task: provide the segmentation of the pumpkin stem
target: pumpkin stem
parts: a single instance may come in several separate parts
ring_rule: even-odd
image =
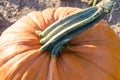
[[[47,33],[47,34],[45,38],[42,38],[41,40],[45,41],[43,46],[40,48],[41,52],[43,52],[47,50],[49,50],[51,52],[51,56],[52,58],[56,58],[56,57],[61,50],[62,52],[62,48],[63,49],[65,44],[72,39],[72,38],[88,29],[93,26],[101,20],[105,14],[110,12],[110,10],[113,5],[111,1],[107,1],[109,2],[106,2],[104,6],[95,6],[97,7],[97,11],[89,16],[88,15],[86,19],[83,15],[84,18],[81,19],[83,20],[79,19],[79,17],[77,14],[78,18],[76,16],[72,16],[76,14],[70,15],[71,20],[72,19],[74,19],[77,21],[73,21],[71,22],[70,20],[66,21],[68,18],[66,19],[65,17],[62,21],[63,21],[61,25],[61,21],[56,22],[58,23],[52,26],[48,29],[48,31],[46,29],[45,31],[45,32],[43,30],[43,33],[45,33],[47,32],[46,31],[49,32],[49,30],[50,28],[50,31],[54,31],[49,34],[51,34],[50,37],[48,33]],[[59,24],[60,27],[56,28],[58,25]],[[91,12],[87,12],[87,14],[89,13]],[[47,40],[46,40],[44,39],[47,38]],[[80,13],[79,15],[81,15]],[[55,30],[52,30],[53,29]]]
[[[93,0],[93,5],[91,6],[95,6],[98,2],[98,0]]]
[[[64,29],[55,35],[56,36],[51,37],[51,39],[42,46],[41,49],[43,51],[47,50],[47,48],[49,48],[52,44],[56,43],[60,40],[63,40],[61,38],[68,34],[69,33],[77,29],[84,27],[85,25],[89,25],[89,23],[93,21],[97,18],[102,14],[104,13],[101,7],[96,13],[86,19],[81,21],[77,23],[75,23],[72,25]],[[81,32],[81,29],[80,30]]]
[[[72,18],[70,15],[70,20],[68,20],[61,25],[57,26],[52,30],[49,30],[49,29],[55,27],[53,26],[48,27],[48,30],[46,28],[45,33],[43,30],[43,34],[46,34],[46,36],[39,41],[41,42],[39,43],[44,44],[49,41],[50,38],[54,36],[59,32],[65,29],[66,28],[70,27],[71,25],[75,25],[74,24],[79,22],[85,19],[86,19],[91,16],[97,11],[97,7],[91,7],[87,9],[86,9],[81,12],[79,12],[75,14],[73,14]],[[61,23],[55,23],[56,25]],[[48,33],[49,31],[49,34],[46,33]],[[68,18],[68,17],[67,16],[67,18]],[[65,19],[66,19],[66,18],[65,17]],[[52,32],[50,32],[50,31],[51,31]]]
[[[79,21],[84,19],[88,17],[89,16],[90,16],[97,11],[97,8],[95,7],[89,7],[91,8],[84,9],[84,10],[74,14],[71,15],[73,16],[69,15],[62,19],[55,22],[43,31],[40,36],[44,37],[45,38],[51,35],[52,35],[56,34],[57,32],[56,30],[60,31],[61,30],[67,27],[68,27],[68,22],[70,26],[74,20],[75,22],[78,18],[79,20]],[[41,41],[41,44],[44,44],[45,41],[43,39],[44,42]],[[56,33],[55,32],[53,31],[56,31]],[[62,23],[62,27],[61,25]],[[54,33],[55,34],[53,34],[53,33]]]
[[[62,49],[63,46],[74,37],[77,35],[83,32],[94,25],[102,19],[103,16],[100,16],[98,19],[95,19],[93,22],[89,23],[89,25],[87,25],[85,27],[83,26],[83,27],[81,27],[81,28],[77,29],[69,33],[68,35],[64,36],[62,39],[59,40],[58,43],[54,45],[54,46],[51,52],[51,55],[52,57],[56,57],[58,52]],[[67,46],[67,45],[66,46]],[[67,48],[67,47],[66,48]]]

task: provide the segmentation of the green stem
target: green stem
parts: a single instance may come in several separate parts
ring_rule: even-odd
[[[93,5],[91,6],[95,6],[97,4],[98,0],[93,0]]]
[[[70,32],[74,30],[79,28],[80,27],[84,27],[84,25],[88,24],[100,16],[102,11],[102,8],[99,8],[97,12],[90,17],[73,25],[63,30],[54,36],[45,44],[41,47],[41,51],[45,51],[48,47],[56,42],[58,41],[56,40],[58,40],[65,35]]]
[[[61,25],[63,24],[60,25],[61,29],[61,31],[58,31],[58,29],[50,30],[52,31],[57,30],[58,32],[57,34],[52,36],[51,39],[48,40],[40,49],[41,52],[48,50],[51,52],[51,56],[52,58],[56,58],[59,52],[60,51],[62,50],[64,45],[74,37],[79,34],[83,32],[93,26],[102,19],[103,16],[107,13],[109,13],[113,5],[112,1],[110,1],[108,0],[105,4],[105,5],[101,7],[102,6],[97,5],[98,10],[93,14],[87,18],[86,19],[75,22],[73,20],[73,23],[67,27],[63,28],[65,27]],[[71,19],[73,17],[72,15]],[[67,22],[66,20],[65,22]]]
[[[44,38],[41,39],[41,41],[40,41],[41,44],[44,44],[49,41],[48,40],[50,40],[51,37],[52,37],[61,31],[64,30],[66,28],[70,27],[71,25],[74,25],[75,23],[78,23],[78,22],[88,18],[88,17],[92,16],[97,11],[97,7],[91,7],[91,8],[82,11],[82,12],[78,12],[78,13],[76,13],[76,15],[73,14],[74,16],[73,16],[74,18],[71,19],[72,19],[61,25],[60,25],[51,31],[48,35],[45,36]],[[44,34],[47,32],[44,32]],[[84,11],[84,12],[83,12]],[[75,16],[75,17],[74,16]],[[47,31],[48,32],[48,31]]]
[[[92,22],[91,21],[90,25],[86,25],[86,27],[83,27],[74,31],[71,32],[59,40],[57,44],[55,45],[54,46],[51,52],[51,57],[53,58],[57,57],[58,54],[61,49],[62,49],[63,45],[64,45],[73,38],[77,35],[83,32],[91,27],[101,20],[103,16],[101,15],[102,16]]]
[[[74,14],[71,15],[73,16],[70,15],[62,19],[57,21],[53,24],[51,25],[47,28],[41,33],[39,35],[42,37],[46,37],[46,36],[50,34],[48,33],[52,33],[50,32],[57,28],[61,26],[61,24],[65,25],[71,22],[75,19],[79,17],[82,18],[80,17],[85,15],[87,18],[88,14],[86,13],[93,13],[97,10],[96,7],[90,7],[92,8],[88,8],[82,11],[78,12]]]

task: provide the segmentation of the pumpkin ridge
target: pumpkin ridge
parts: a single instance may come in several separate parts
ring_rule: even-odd
[[[3,33],[0,38],[0,79],[3,80],[35,80],[33,79],[40,80],[70,80],[110,80],[114,79],[116,80],[120,80],[120,50],[120,42],[116,35],[113,35],[113,31],[110,27],[107,22],[103,21],[101,23],[101,21],[96,25],[90,29],[81,34],[76,36],[75,38],[71,40],[66,44],[61,48],[63,48],[62,52],[55,57],[55,58],[51,57],[51,51],[50,51],[58,42],[49,47],[45,52],[41,52],[40,49],[43,45],[39,44],[42,37],[39,37],[35,32],[35,30],[40,30],[42,33],[49,26],[45,25],[42,19],[44,17],[45,19],[50,19],[45,21],[47,21],[50,25],[52,22],[49,23],[49,21],[49,20],[53,20],[53,18],[56,20],[62,19],[64,17],[70,14],[71,16],[74,12],[74,14],[80,10],[72,7],[66,9],[66,7],[61,7],[63,8],[55,8],[54,10],[50,9],[46,12],[41,13],[41,11],[39,15],[39,11],[35,11],[35,12],[31,14],[34,18],[38,23],[38,25],[43,25],[38,28],[37,23],[27,17],[22,18],[19,20],[4,32]],[[12,58],[6,62],[2,62],[8,59],[8,57],[14,56],[19,52],[20,55]],[[21,33],[14,33],[13,32],[14,38],[7,34],[13,33],[11,32],[13,31],[17,31]],[[49,10],[52,11],[56,11],[54,12],[50,12],[50,14],[46,15],[40,15],[49,12]],[[15,45],[14,42],[20,42],[19,45]],[[9,42],[10,40],[12,41],[13,39],[13,43]],[[62,41],[63,38],[62,38],[58,41]],[[105,11],[105,13],[109,12],[110,11]],[[23,40],[28,40],[28,42],[27,42]],[[94,41],[96,40],[101,40],[99,41]],[[69,44],[73,46],[68,46]],[[49,18],[46,18],[44,16],[48,17]],[[71,31],[70,33],[68,33],[70,36]],[[11,47],[15,47],[14,49]],[[10,49],[9,51],[6,49]],[[108,7],[109,9],[109,4]],[[21,52],[24,51],[26,52]]]
[[[63,60],[62,62],[62,58],[61,55],[57,55],[60,57],[57,58],[58,64],[58,70],[59,74],[64,76],[65,79],[63,80],[69,80],[68,76],[65,75],[68,74],[64,72],[66,71],[62,68],[64,68],[62,64]],[[64,73],[61,73],[62,72]]]
[[[46,25],[42,12],[39,12],[35,11],[37,12],[32,12],[27,15],[27,17],[28,17],[32,20],[33,20],[34,23],[38,26],[37,29],[38,30],[43,31],[44,30]],[[39,16],[38,17],[38,15],[39,15]],[[39,23],[39,21],[40,21],[40,22]]]
[[[75,78],[71,79],[70,79],[70,76],[71,76],[75,75],[75,74],[72,74],[71,72],[73,70],[71,70],[73,66],[74,67],[75,67],[76,71],[76,72],[76,76],[78,74],[80,75],[78,76],[82,77],[80,79],[84,80],[88,80],[88,76],[86,76],[87,74],[86,70],[81,64],[81,63],[74,62],[77,60],[75,58],[77,57],[74,55],[70,52],[70,53],[63,54],[62,59],[62,63],[65,63],[62,65],[67,66],[63,69],[66,70],[66,74],[68,77],[68,80],[69,80],[69,79],[72,80]],[[71,68],[69,71],[71,71],[69,72],[68,73],[71,73],[71,74],[71,75],[67,75],[67,71],[67,69],[68,69]],[[77,65],[78,65],[80,64],[80,65],[78,68]],[[71,55],[72,58],[70,58]],[[64,52],[63,51],[63,53],[64,53]],[[77,68],[78,69],[76,69],[76,68]],[[74,73],[74,70],[73,71]],[[79,70],[80,70],[80,71],[79,72]],[[78,78],[78,80],[79,80],[79,79]],[[74,68],[73,68],[73,69],[74,69]],[[77,73],[77,72],[78,72],[78,73]]]
[[[40,54],[38,58],[39,59],[36,59],[32,65],[28,68],[24,74],[24,77],[23,75],[21,79],[25,80],[23,79],[36,80],[40,80],[38,79],[37,79],[41,70],[42,66],[42,63],[43,65],[45,61],[46,63],[45,59],[47,58],[45,57],[49,55],[47,54]],[[34,75],[30,75],[28,74],[33,74],[34,72]],[[36,70],[33,69],[37,69],[37,73]],[[34,70],[33,71],[33,72],[30,71]],[[38,62],[39,62],[39,63],[38,64]],[[32,76],[33,76],[33,77],[32,78]]]
[[[117,80],[117,79],[114,74],[111,74],[113,73],[107,70],[103,67],[97,63],[92,60],[88,59],[81,55],[81,56],[77,54],[79,53],[80,54],[84,54],[82,53],[81,53],[73,51],[74,55],[72,53],[68,53],[72,55],[72,57],[79,57],[75,59],[79,59],[77,60],[82,59],[83,61],[87,61],[86,62],[91,64],[92,65],[96,67],[100,70],[101,70],[106,74],[110,76],[115,80]],[[71,47],[70,49],[72,49]],[[66,55],[68,55],[67,53]],[[77,51],[77,50],[76,49],[76,51]],[[71,52],[71,51],[70,50],[70,52]],[[65,55],[65,54],[64,53],[64,55]],[[81,64],[81,66],[82,66],[82,65]],[[81,60],[80,60],[80,61],[81,61]]]
[[[43,63],[40,68],[41,70],[40,69],[36,78],[36,80],[39,80],[43,78],[43,76],[39,76],[43,74],[41,72],[45,72],[46,73],[46,76],[44,76],[46,80],[47,80],[47,76],[48,76],[48,70],[49,70],[49,67],[46,66],[46,64],[49,66],[50,60],[51,59],[48,53],[46,53],[46,56],[44,59]],[[42,70],[47,70],[47,71],[42,71]],[[44,63],[44,61],[48,63]],[[46,67],[43,67],[43,65]],[[45,59],[45,58],[47,58],[47,59]],[[45,60],[47,60],[47,61],[45,61]],[[48,58],[47,58],[48,57]],[[48,62],[47,61],[48,61]],[[44,68],[45,68],[45,69]],[[47,68],[47,69],[46,69]],[[40,78],[41,77],[41,78]]]
[[[113,71],[109,71],[111,70],[105,68],[105,67],[98,63],[97,63],[91,59],[86,58],[86,56],[84,56],[84,53],[86,52],[80,52],[76,50],[74,50],[73,46],[72,48],[68,48],[70,51],[71,52],[75,53],[74,54],[73,56],[79,57],[79,59],[83,59],[84,61],[88,61],[87,62],[92,64],[97,67],[101,70],[104,70],[102,71],[110,75],[110,77],[111,75],[114,80],[118,80],[117,76],[116,78],[115,75],[116,74],[118,73],[113,73],[114,69]],[[103,48],[104,52],[109,56],[107,57],[110,57],[113,59],[111,60],[115,60],[113,61],[119,63],[118,59],[117,61],[116,58],[113,54],[109,54],[112,53],[108,51]],[[98,47],[101,48],[100,46],[96,46],[98,49]],[[115,67],[118,68],[119,70],[119,67]],[[91,53],[93,52],[88,52]],[[118,66],[120,66],[119,64]],[[75,49],[76,49],[76,48],[75,47]],[[73,51],[71,51],[71,50],[72,50]],[[94,53],[95,55],[95,52]],[[78,55],[78,53],[79,53],[79,54]],[[71,55],[72,55],[73,54],[71,54]],[[82,56],[82,54],[83,54],[83,55]],[[87,55],[87,54],[86,53],[86,55]],[[97,58],[97,55],[96,56]],[[93,56],[93,58],[94,58],[94,57]],[[78,59],[78,58],[77,57],[77,59]],[[98,57],[98,59],[99,59],[99,58]],[[109,65],[110,67],[110,64]],[[70,54],[70,53],[69,53],[69,54]]]
[[[14,73],[14,71],[17,72],[17,70],[20,70],[18,69],[19,68],[21,69],[21,67],[19,67],[23,65],[26,66],[24,65],[25,63],[23,62],[29,58],[29,59],[32,59],[32,62],[34,62],[34,59],[31,58],[32,55],[36,55],[36,56],[33,56],[33,57],[39,57],[39,56],[37,56],[37,55],[39,55],[39,51],[36,50],[35,52],[37,52],[38,54],[34,54],[34,52],[27,56],[24,56],[25,55],[28,54],[28,52],[25,53],[20,55],[18,55],[13,58],[7,62],[5,63],[5,65],[2,66],[2,67],[0,68],[0,73],[2,70],[6,69],[8,65],[8,66],[11,65],[11,68],[9,66],[8,69],[10,70],[5,72],[7,72],[0,75],[0,77],[3,75],[4,77],[6,77],[5,79],[11,79],[10,77],[12,77],[13,76],[14,77],[14,74],[13,73]],[[25,57],[19,60],[18,62],[14,63],[14,66],[12,66],[12,64],[10,64],[12,62],[13,63],[13,60],[15,60],[18,57],[20,58],[20,56],[24,56]],[[26,69],[24,67],[22,67],[23,69]],[[21,71],[24,71],[24,70],[21,70]],[[28,65],[27,63],[26,65]],[[20,62],[18,63],[18,62]],[[30,51],[29,51],[30,52]],[[26,58],[27,58],[27,59]],[[10,68],[10,69],[9,68]],[[5,75],[6,74],[6,75]],[[22,76],[22,75],[21,75]],[[6,76],[7,76],[7,77]],[[4,79],[3,80],[4,80]]]
[[[27,49],[23,51],[24,50],[17,52],[15,55],[15,52],[9,54],[11,55],[7,56],[9,55],[5,56],[1,54],[0,55],[1,57],[2,55],[0,63],[0,67],[1,67],[5,64],[10,60],[16,56],[20,55],[22,53],[23,55],[23,53],[31,50],[38,49],[39,51],[39,47],[35,48],[37,47],[33,48]]]
[[[43,9],[42,14],[44,19],[47,26],[46,27],[46,28],[50,26],[52,24],[58,20],[55,20],[54,16],[56,9],[56,8],[51,9],[53,8],[49,8],[44,10]],[[47,15],[48,15],[48,16],[47,17]],[[50,16],[51,16],[51,17],[50,18]]]

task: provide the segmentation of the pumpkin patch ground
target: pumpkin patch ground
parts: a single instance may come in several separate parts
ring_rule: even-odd
[[[4,1],[4,0],[0,2],[4,7],[1,8],[2,12],[0,16],[1,23],[2,27],[0,26],[1,30],[0,45],[0,80],[120,80],[120,42],[119,33],[114,29],[118,34],[116,35],[111,26],[119,24],[119,18],[115,20],[111,16],[115,13],[111,13],[111,15],[107,15],[107,17],[103,18],[107,20],[100,19],[107,13],[108,13],[111,8],[113,3],[108,0],[103,7],[98,5],[90,8],[84,9],[83,13],[81,8],[85,8],[87,7],[86,3],[79,1],[69,0],[34,0],[33,2],[29,2],[32,0],[12,0]],[[115,10],[119,10],[118,6]],[[69,5],[71,7],[65,7]],[[80,7],[78,8],[72,8],[74,7]],[[117,5],[119,3],[116,3],[116,7]],[[34,11],[39,10],[41,11]],[[93,24],[98,23],[95,25]]]
[[[23,16],[24,15],[32,11],[39,10],[43,10],[50,7],[52,8],[55,7],[63,6],[63,7],[67,6],[74,7],[84,8],[89,7],[85,4],[87,3],[81,2],[85,0],[80,1],[82,0],[0,0],[0,34],[8,27]],[[113,13],[112,14],[112,18],[110,22],[108,22],[112,25],[111,26],[115,31],[120,38],[120,15],[119,17],[120,11],[120,1],[118,0],[114,0],[115,2],[115,9]],[[109,19],[109,15],[108,14],[107,20]]]

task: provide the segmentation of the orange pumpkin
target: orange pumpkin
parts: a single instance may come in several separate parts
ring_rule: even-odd
[[[64,48],[62,52],[56,57],[58,58],[51,58],[49,50],[41,53],[39,48],[43,45],[40,45],[40,40],[41,38],[34,32],[37,30],[43,31],[53,23],[58,20],[66,16],[77,12],[81,10],[80,9],[67,7],[67,8],[62,7],[55,9],[54,9],[47,9],[41,12],[32,12],[27,15],[23,17],[3,32],[0,38],[0,80],[120,80],[120,41],[108,24],[106,21],[102,20],[100,22],[90,29],[78,35],[70,41],[69,42],[72,46],[73,47]]]

